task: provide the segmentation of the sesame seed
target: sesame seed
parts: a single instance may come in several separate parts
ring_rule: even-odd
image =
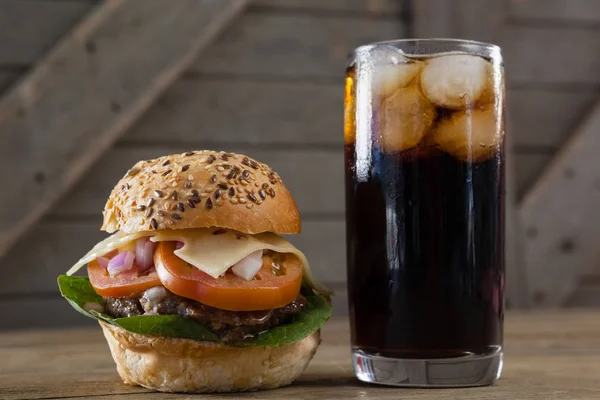
[[[124,190],[128,190],[130,187],[131,186],[127,183],[126,183],[122,185],[121,189]]]
[[[181,219],[181,216],[180,215],[176,213],[172,213],[171,216],[172,219],[179,220]]]
[[[170,164],[170,160],[166,160],[162,165],[163,166],[168,166],[166,165]]]
[[[202,197],[209,197],[210,195],[210,193],[208,192],[204,192],[199,195]]]
[[[236,174],[235,170],[230,171],[229,173],[226,177],[226,179],[231,180],[229,179],[233,179],[235,178],[237,174]]]
[[[171,197],[172,200],[175,201],[178,199],[178,196],[176,191],[173,191],[170,197]]]
[[[144,211],[146,208],[146,206],[144,205],[139,205],[135,208],[139,211]]]
[[[157,213],[158,216],[163,217],[166,215],[164,211],[160,210],[158,210]]]
[[[184,184],[184,188],[188,188],[191,187],[192,183],[190,181],[186,181]]]
[[[275,196],[275,192],[273,188],[269,188],[269,194],[273,199]]]
[[[241,164],[246,166],[251,167],[251,165],[248,159],[246,158],[244,158],[241,163]]]
[[[226,169],[221,166],[218,166],[217,169],[217,171],[222,172]]]
[[[150,198],[150,199],[147,204],[147,207],[151,207],[153,206],[155,202],[154,198]]]
[[[228,193],[231,196],[235,196],[235,194],[236,192],[234,187],[230,187]]]
[[[257,163],[254,161],[250,161],[250,166],[254,169],[258,169],[259,167],[258,163]]]
[[[242,178],[245,179],[246,179],[250,176],[250,172],[248,170],[244,170],[242,173]]]
[[[252,208],[253,205],[251,203],[247,203],[249,204],[246,204],[246,206],[248,209]]]
[[[270,179],[270,183],[274,185],[275,183],[276,185],[276,183],[275,179]]]
[[[264,200],[266,199],[266,194],[264,190],[262,189],[258,191],[259,196]]]
[[[245,180],[240,180],[240,184],[243,186],[247,186],[248,184],[249,183]]]
[[[167,201],[163,203],[164,209],[168,211],[169,210],[171,209],[172,205],[173,204]]]
[[[196,203],[200,203],[201,201],[201,200],[200,196],[198,196],[194,195],[191,199],[192,201]]]
[[[233,167],[229,164],[222,164],[221,166],[225,169],[230,169]]]
[[[184,172],[188,170],[190,166],[188,163],[187,165],[185,165],[181,168],[181,172]]]
[[[155,190],[154,193],[157,197],[161,198],[165,195],[164,194],[163,192],[159,190]]]
[[[241,197],[237,198],[239,199],[239,202],[243,204],[247,203],[247,200],[245,198]]]
[[[169,169],[163,173],[162,176],[165,176],[172,172],[172,171],[173,170]]]
[[[232,204],[238,204],[238,199],[234,198],[231,198],[230,201]]]
[[[191,196],[198,196],[199,194],[199,193],[196,189],[192,189],[190,193],[191,193]]]
[[[147,218],[151,217],[153,213],[154,209],[153,208],[149,208],[146,210],[145,217]]]
[[[227,154],[222,154],[221,157],[222,160],[227,161],[228,161],[229,157],[229,155]]]
[[[208,157],[207,162],[208,164],[212,164],[216,159],[216,157],[212,154]]]
[[[214,197],[215,199],[219,199],[221,197],[221,193],[222,193],[221,189],[217,189],[214,193]]]
[[[269,185],[267,183],[263,183],[262,185],[262,189],[268,189]]]
[[[213,208],[213,204],[211,199],[209,198],[208,198],[205,204],[205,208],[207,209],[211,209]]]
[[[127,176],[134,176],[140,172],[140,168],[134,167],[135,168],[131,168],[127,173]]]
[[[177,208],[180,210],[178,211],[184,212],[185,208],[184,204],[180,202],[179,204],[178,202]]]
[[[214,183],[218,180],[217,179],[216,175],[212,175],[210,179],[210,182]]]
[[[256,197],[253,193],[249,193],[247,197],[254,202],[257,202],[257,198]]]
[[[158,226],[158,224],[156,220],[157,219],[152,218],[150,222],[150,223],[152,227],[152,228],[156,230]]]
[[[191,208],[195,208],[196,204],[194,200],[193,199],[189,199],[188,198],[187,203]]]
[[[216,185],[218,186],[218,187],[224,190],[227,190],[228,188],[228,186],[227,185],[223,183],[220,183]]]
[[[187,152],[183,155],[186,156],[191,156],[195,154],[193,151],[189,151],[191,152]]]
[[[154,174],[157,174],[157,171],[154,169],[150,171]]]
[[[194,176],[191,174],[189,174],[187,178],[189,181],[193,181],[194,180]]]

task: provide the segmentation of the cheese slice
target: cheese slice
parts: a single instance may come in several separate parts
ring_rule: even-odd
[[[179,241],[184,243],[183,247],[174,251],[175,255],[202,271],[215,278],[224,274],[229,268],[242,259],[252,253],[259,250],[271,250],[278,253],[287,253],[295,255],[301,262],[303,266],[303,279],[321,294],[330,294],[329,290],[317,282],[313,277],[308,261],[303,253],[283,238],[273,233],[262,233],[254,235],[245,234],[235,231],[216,228],[200,228],[198,229],[174,230],[163,230],[148,232],[142,232],[130,235],[119,232],[99,243],[66,273],[72,275],[84,265],[93,260],[142,237],[149,236],[153,242],[170,241]]]

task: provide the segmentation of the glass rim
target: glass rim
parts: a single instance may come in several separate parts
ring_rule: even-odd
[[[465,39],[451,38],[420,38],[398,39],[379,41],[365,44],[357,47],[354,51],[355,54],[363,51],[367,51],[378,46],[391,45],[389,46],[408,45],[419,46],[420,44],[433,47],[437,45],[442,47],[449,46],[454,48],[436,53],[446,53],[454,51],[464,51],[478,55],[487,55],[494,60],[502,62],[503,59],[501,47],[495,44],[486,42]],[[403,51],[402,47],[398,48]]]

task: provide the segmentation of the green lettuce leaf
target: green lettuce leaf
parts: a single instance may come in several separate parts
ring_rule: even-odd
[[[114,318],[94,310],[98,305],[102,305],[102,298],[93,289],[88,278],[73,276],[61,275],[58,279],[58,284],[62,295],[79,312],[91,318],[115,325],[134,333],[160,336],[186,338],[204,341],[219,341],[218,337],[203,325],[179,316],[164,315],[139,316],[124,318]],[[320,328],[331,315],[331,308],[327,300],[322,296],[315,294],[307,295],[308,306],[304,311],[296,315],[289,323],[272,328],[251,339],[233,344],[237,346],[283,346],[301,340]]]

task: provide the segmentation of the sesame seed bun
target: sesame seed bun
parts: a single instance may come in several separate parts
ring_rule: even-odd
[[[271,347],[234,347],[211,342],[204,342],[181,338],[156,337],[128,332],[119,327],[100,322],[105,337],[117,366],[117,371],[125,383],[165,392],[187,392],[200,393],[248,391],[262,389],[272,389],[290,384],[304,371],[318,348],[320,341],[320,331],[316,331],[302,340],[287,345]]]
[[[263,232],[271,232],[279,234],[295,234],[301,231],[300,216],[295,202],[279,176],[269,166],[240,154],[204,150],[166,156],[136,163],[115,186],[105,206],[102,229],[110,233],[120,230],[126,233],[132,233],[162,229],[181,229],[211,227],[220,227],[252,234]]]

